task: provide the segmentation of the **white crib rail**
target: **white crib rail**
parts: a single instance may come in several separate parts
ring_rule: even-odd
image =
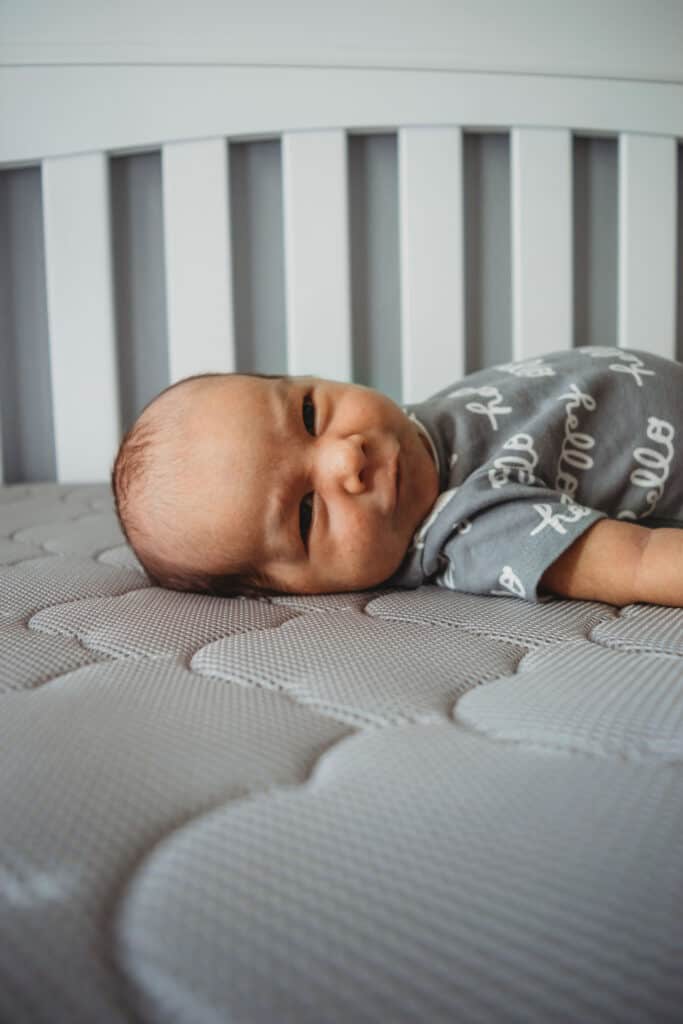
[[[594,111],[584,81],[520,81],[524,76],[442,76],[432,74],[394,79],[401,95],[390,104],[404,103],[407,121],[388,126],[398,131],[401,340],[404,401],[417,400],[465,373],[465,277],[463,132],[488,126],[511,132],[512,356],[520,358],[571,345],[573,288],[572,139],[574,130],[606,131],[619,138],[618,344],[675,356],[677,163],[679,138],[683,137],[683,87],[599,82]],[[60,481],[107,478],[120,435],[107,162],[109,151],[42,158],[46,267],[57,474]],[[334,129],[306,125],[267,133],[281,140],[288,371],[351,379],[352,367],[347,126],[363,124],[372,113],[358,113],[373,75],[359,71],[346,101],[338,81],[327,101],[303,94],[294,73],[281,81],[302,106],[326,111]],[[168,344],[171,381],[199,371],[236,369],[229,186],[229,133],[185,140],[172,128],[188,116],[184,105],[176,120],[165,108],[161,127],[174,139],[161,145]],[[39,137],[28,126],[12,151],[0,152],[9,165],[41,143],[52,153],[57,140],[52,126],[43,125]],[[452,112],[471,115],[438,124],[426,113],[431,95],[441,99],[446,92]],[[155,78],[147,105],[134,126],[138,134],[150,131],[149,106],[157,103]],[[110,138],[120,138],[122,121],[110,111]],[[511,124],[511,93],[521,97],[520,116]],[[201,116],[208,126],[218,109],[213,98]],[[368,108],[378,114],[385,100],[373,96]],[[253,108],[254,124],[262,128],[263,110]],[[346,102],[357,119],[340,118]],[[275,120],[286,118],[271,97]],[[659,134],[643,134],[648,118]],[[328,81],[344,80],[340,71],[327,73]],[[65,146],[77,143],[71,124]],[[464,81],[465,98],[453,88]],[[552,94],[539,101],[539,87]],[[99,81],[113,72],[103,67]]]
[[[120,434],[115,347],[114,301],[112,283],[108,172],[105,154],[89,154],[43,161],[42,172],[46,278],[55,447],[58,480],[69,481],[101,478]]]
[[[676,289],[676,177],[677,147],[674,139],[630,134],[620,136],[619,163],[619,272],[618,335],[620,345],[652,351],[673,358],[675,349]]]
[[[513,356],[518,359],[537,356],[551,349],[567,349],[571,347],[573,335],[572,290],[572,161],[571,134],[566,130],[517,129],[513,131],[511,141],[512,217],[512,290]]]
[[[465,373],[465,313],[464,206],[462,132],[460,128],[405,128],[399,132],[399,210],[402,322],[402,384],[404,402],[416,401],[441,388],[445,382],[459,379]]]
[[[350,381],[352,373],[349,244],[349,228],[346,137],[342,131],[287,134],[282,139],[282,163],[288,370],[293,374],[308,374]]]
[[[162,174],[169,363],[171,382],[210,369],[220,372],[233,372],[236,368],[235,344],[233,335],[231,249],[228,203],[228,172],[227,149],[224,138],[164,145],[162,152]]]

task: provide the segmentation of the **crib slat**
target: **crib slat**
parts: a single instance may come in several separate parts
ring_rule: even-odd
[[[42,193],[45,239],[46,276],[57,479],[66,482],[107,479],[119,439],[119,418],[109,211],[109,180],[106,154],[98,153],[44,160],[42,167]]]
[[[230,372],[236,370],[233,321],[231,251],[229,223],[228,151],[226,139],[219,138],[199,141],[168,144],[162,147],[162,181],[165,246],[169,363],[171,383],[186,376],[205,372]]]
[[[462,131],[457,128],[406,128],[399,131],[399,182],[402,333],[402,375],[403,401],[410,402],[422,400],[445,385],[462,377],[465,371],[465,355]]]
[[[620,346],[638,348],[671,358],[675,357],[676,269],[676,184],[677,156],[676,139],[624,134],[620,137],[619,156],[619,295],[618,342]]]
[[[350,306],[348,199],[346,137],[344,131],[333,131],[284,134],[282,140],[283,197],[288,370],[293,374],[310,374],[348,381],[352,374]]]
[[[573,337],[572,202],[572,159],[571,132],[563,130],[516,129],[511,132],[511,157],[513,356],[517,359],[534,357],[553,350],[570,349]]]

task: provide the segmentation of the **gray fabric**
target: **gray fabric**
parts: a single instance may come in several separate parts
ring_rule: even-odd
[[[540,604],[458,593],[432,586],[329,596],[236,600],[172,593],[151,586],[117,529],[107,488],[0,487],[0,861],[0,1021],[9,1024],[385,1024],[496,1022],[502,1024],[679,1022],[683,997],[683,642],[683,610],[554,600]]]
[[[593,524],[603,517],[683,527],[683,463],[680,440],[683,423],[683,365],[643,352],[618,348],[584,347],[519,362],[495,366],[471,375],[405,411],[427,430],[439,462],[440,494],[432,510],[416,532],[408,555],[391,583],[411,587],[427,581],[460,591],[543,600],[538,584],[547,568]]]

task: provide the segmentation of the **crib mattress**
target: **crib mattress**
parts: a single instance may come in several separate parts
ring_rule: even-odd
[[[0,1021],[9,1023],[282,1022],[681,1021],[683,986],[683,610],[553,600],[537,606],[509,598],[459,595],[436,588],[255,601],[172,593],[153,587],[122,540],[107,486],[12,486],[0,490]]]

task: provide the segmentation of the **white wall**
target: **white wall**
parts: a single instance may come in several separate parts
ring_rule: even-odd
[[[347,0],[333,3],[322,0],[193,0],[121,0],[115,3],[94,3],[88,0],[5,0],[0,5],[0,64],[106,62],[203,63],[343,66],[507,71],[683,82],[683,3],[679,0]]]

